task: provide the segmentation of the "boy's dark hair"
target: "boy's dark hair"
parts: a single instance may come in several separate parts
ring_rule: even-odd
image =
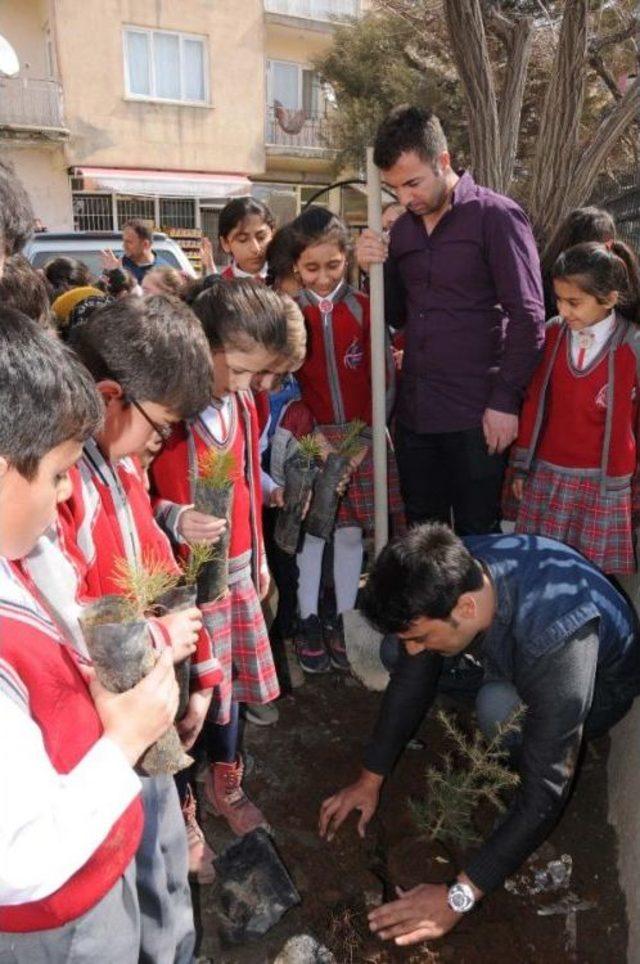
[[[0,244],[4,246],[5,255],[10,256],[20,252],[33,233],[34,227],[34,215],[31,203],[23,186],[8,163],[0,161]]]
[[[0,452],[16,470],[29,480],[36,476],[40,460],[52,449],[68,440],[84,441],[100,427],[103,414],[103,405],[90,376],[74,356],[56,337],[16,310],[2,306],[0,312]]]
[[[14,255],[5,262],[3,275],[0,281],[0,302],[6,306],[21,312],[33,320],[46,327],[52,324],[49,296],[46,284],[40,273],[34,269],[28,260],[23,255]]]
[[[294,236],[293,247],[293,258],[295,263],[306,248],[325,243],[335,243],[340,250],[349,254],[353,246],[351,234],[346,224],[336,215],[321,206],[312,205],[299,215],[291,224]]]
[[[407,105],[400,105],[392,110],[383,121],[377,132],[374,144],[374,164],[383,171],[392,167],[403,153],[414,152],[423,160],[433,164],[441,153],[448,150],[447,141],[438,117],[430,110]]]
[[[59,256],[48,261],[44,267],[44,275],[52,290],[52,300],[71,288],[90,286],[93,282],[92,274],[88,266],[78,259],[64,256]]]
[[[252,215],[258,215],[272,230],[275,225],[275,218],[268,206],[261,201],[252,197],[241,197],[228,202],[222,210],[219,217],[218,233],[220,238],[227,238],[231,231],[244,221],[248,217]]]
[[[553,266],[558,256],[564,251],[571,247],[584,242],[594,241],[604,243],[613,241],[616,237],[616,228],[614,219],[606,210],[592,206],[573,209],[557,228],[550,240],[544,259],[547,269]]]
[[[561,253],[552,269],[552,279],[573,279],[580,288],[603,303],[612,290],[619,291],[618,311],[630,320],[640,324],[640,268],[637,258],[628,246],[619,241],[614,241],[610,249],[597,242],[587,242],[576,245]]]
[[[129,219],[123,225],[122,230],[129,228],[133,230],[141,240],[147,241],[151,243],[153,239],[153,232],[145,222],[140,219]]]
[[[163,405],[181,419],[194,416],[208,405],[211,399],[213,374],[210,353],[200,325],[189,308],[178,300],[164,296],[153,296],[143,299],[127,298],[94,311],[89,318],[70,332],[70,343],[97,382],[112,379],[121,386],[125,395],[139,402],[149,401]]]
[[[287,319],[285,306],[281,297],[268,287],[246,279],[234,279],[213,285],[200,294],[193,305],[193,309],[200,320],[206,337],[212,350],[233,349],[244,351],[254,344],[279,354],[287,343]]]
[[[385,547],[375,563],[363,594],[362,611],[371,624],[384,633],[405,632],[413,621],[421,617],[444,620],[448,618],[462,593],[478,591],[483,585],[482,570],[461,541],[447,526],[439,523],[430,523],[414,528]]]

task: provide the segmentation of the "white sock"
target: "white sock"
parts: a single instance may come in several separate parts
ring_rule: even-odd
[[[346,611],[354,608],[358,591],[363,559],[363,532],[359,527],[336,528],[334,535],[334,579],[337,611],[339,615]]]
[[[305,619],[312,615],[317,615],[322,572],[322,561],[326,544],[324,540],[306,533],[301,551],[297,555],[297,563],[299,572],[297,596],[300,618]]]

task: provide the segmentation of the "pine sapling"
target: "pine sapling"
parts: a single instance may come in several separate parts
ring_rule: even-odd
[[[197,481],[207,488],[213,490],[227,489],[231,487],[235,465],[235,459],[233,453],[228,451],[219,451],[211,447],[198,458],[198,468]]]
[[[166,563],[151,553],[146,553],[140,563],[133,563],[124,558],[119,558],[115,561],[113,580],[125,602],[122,612],[125,617],[131,620],[142,619],[152,608],[158,598],[176,586],[179,580],[179,574],[168,569]]]
[[[213,561],[216,555],[216,545],[205,542],[199,542],[189,544],[189,559],[181,564],[182,572],[182,579],[185,586],[195,586],[199,575],[204,566]]]
[[[440,711],[437,717],[454,749],[455,755],[464,766],[456,766],[453,753],[444,754],[440,768],[428,767],[426,773],[427,799],[410,801],[410,808],[416,824],[427,839],[464,848],[480,840],[473,823],[473,818],[478,805],[483,801],[490,803],[501,813],[506,809],[500,794],[519,785],[519,776],[504,764],[509,754],[504,748],[504,738],[520,729],[525,710],[522,706],[511,717],[498,727],[495,736],[488,742],[478,730],[468,737],[447,713]]]
[[[312,466],[320,459],[321,453],[321,447],[316,437],[312,434],[308,434],[301,437],[297,440],[298,449],[305,458],[308,467]]]
[[[360,454],[365,445],[361,437],[362,433],[367,427],[366,423],[360,419],[354,419],[348,426],[345,436],[337,447],[337,453],[347,459],[351,459]]]
[[[219,451],[212,446],[198,459],[198,475],[195,481],[195,508],[199,511],[229,522],[233,489],[233,478],[236,467],[234,453],[227,451]],[[213,602],[225,592],[228,584],[228,558],[230,531],[228,524],[216,545],[216,551],[207,561],[202,563],[197,579],[199,603]]]

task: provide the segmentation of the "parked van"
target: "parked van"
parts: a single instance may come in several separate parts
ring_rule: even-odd
[[[48,232],[36,233],[26,246],[24,253],[34,267],[40,268],[53,258],[60,256],[66,256],[82,261],[96,278],[102,273],[101,251],[110,248],[119,259],[123,255],[121,232],[67,232],[66,233]],[[195,277],[195,272],[188,258],[175,241],[163,233],[154,232],[153,236],[152,249],[156,256],[157,266],[168,266],[176,269],[190,277]]]

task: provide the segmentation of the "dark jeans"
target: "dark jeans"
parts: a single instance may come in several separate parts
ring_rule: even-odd
[[[459,535],[482,534],[498,530],[501,490],[507,454],[489,455],[482,427],[456,432],[418,434],[397,422],[395,436],[395,447],[401,487],[408,524],[413,525],[432,520],[452,525]]]

